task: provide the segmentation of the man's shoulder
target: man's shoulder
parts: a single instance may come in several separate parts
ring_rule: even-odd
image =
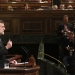
[[[68,22],[68,25],[72,25],[72,23]]]

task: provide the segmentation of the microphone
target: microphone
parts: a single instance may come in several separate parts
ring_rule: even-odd
[[[24,46],[22,47],[21,47],[26,54],[27,54],[27,58],[26,61],[27,61],[29,56],[28,55],[27,48],[26,50]],[[24,67],[26,67],[26,63],[24,61]]]
[[[28,49],[24,46],[23,47],[28,53],[28,57],[30,57],[30,53]]]
[[[23,50],[27,55],[28,58],[28,52],[23,48],[25,47],[21,47]],[[27,57],[26,62],[28,59]]]
[[[30,52],[23,46],[22,48],[23,50],[27,55],[27,57],[26,62],[30,56]]]

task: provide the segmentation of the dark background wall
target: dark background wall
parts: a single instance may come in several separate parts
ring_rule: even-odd
[[[33,43],[35,44],[32,43],[30,44],[13,44],[13,46],[10,50],[9,48],[9,54],[18,54],[22,55],[22,60],[21,58],[22,62],[27,61],[28,61],[28,59],[32,54],[35,58],[37,63],[38,50],[39,46],[39,44],[37,43]],[[44,43],[44,51],[45,53],[54,57],[58,59],[59,59],[58,56],[59,58],[59,54],[58,45],[55,43]],[[50,57],[46,56],[45,57],[45,58],[51,60]],[[25,47],[25,49],[24,51],[22,47]],[[52,59],[52,61],[53,61],[53,60]]]

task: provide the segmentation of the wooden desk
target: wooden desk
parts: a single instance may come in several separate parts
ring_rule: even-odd
[[[39,72],[40,66],[36,65],[38,66],[32,67],[34,68],[30,67],[11,67],[8,69],[0,69],[0,75],[39,75]]]
[[[17,62],[21,62],[22,55],[6,55],[7,60],[12,61],[13,60],[17,60]]]
[[[24,7],[25,2],[9,2],[5,3],[0,3],[0,7],[5,7],[9,6],[16,7]],[[28,2],[29,6],[51,6],[51,3],[45,3],[33,2]]]

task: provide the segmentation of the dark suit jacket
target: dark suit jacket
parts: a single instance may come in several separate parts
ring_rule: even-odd
[[[6,54],[8,53],[7,49],[5,47],[2,42],[1,40],[0,43],[0,68],[4,68],[4,63],[8,62],[7,61],[5,55]]]
[[[75,39],[74,37],[74,42],[70,41],[69,38],[65,38],[63,41],[62,45],[63,51],[64,56],[69,56],[70,55],[70,51],[65,48],[69,45],[70,49],[75,49]],[[75,50],[73,53],[74,56],[75,52]]]
[[[58,36],[62,36],[63,34],[62,35],[61,31],[64,30],[64,23],[63,23],[59,24],[59,25],[57,29],[57,34]],[[67,24],[66,24],[68,29],[71,31],[73,31],[73,25],[72,24],[68,22]]]
[[[63,23],[59,24],[59,25],[57,29],[57,31],[58,43],[61,44],[64,38],[63,33],[60,31],[64,30],[64,23]],[[73,31],[73,25],[72,24],[68,22],[67,24],[66,24],[68,29],[71,31]]]

